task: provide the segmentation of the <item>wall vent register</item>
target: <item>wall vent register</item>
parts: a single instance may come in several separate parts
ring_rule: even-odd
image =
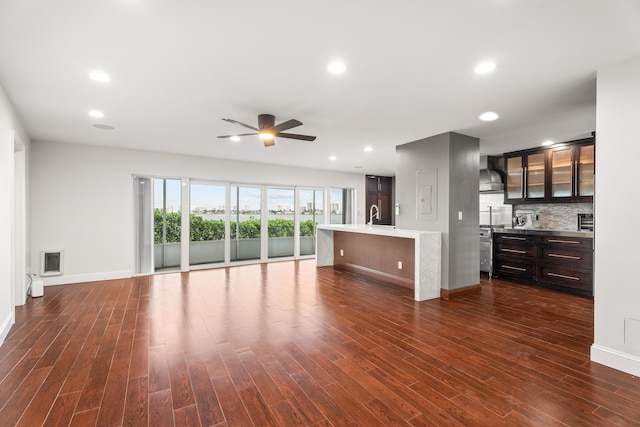
[[[63,256],[64,254],[62,250],[49,250],[45,251],[41,251],[41,276],[55,276],[63,274]]]

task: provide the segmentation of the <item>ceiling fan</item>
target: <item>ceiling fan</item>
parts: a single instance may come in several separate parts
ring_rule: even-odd
[[[223,118],[222,120],[242,126],[255,131],[254,133],[250,133],[218,136],[218,138],[230,138],[236,136],[259,135],[266,147],[273,146],[274,144],[274,137],[296,139],[306,141],[313,141],[317,138],[315,136],[303,135],[299,134],[285,133],[283,131],[302,125],[302,122],[295,119],[292,119],[279,124],[275,126],[275,116],[268,114],[260,114],[258,117],[258,126],[257,128],[232,119]]]

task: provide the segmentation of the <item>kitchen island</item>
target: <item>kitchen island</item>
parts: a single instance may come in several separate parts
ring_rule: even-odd
[[[399,229],[389,226],[345,224],[347,225],[317,225],[316,253],[317,267],[331,266],[384,280],[402,286],[413,289],[416,302],[440,297],[441,279],[441,232]]]

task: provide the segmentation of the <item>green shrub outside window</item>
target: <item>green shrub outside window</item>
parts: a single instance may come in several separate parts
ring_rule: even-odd
[[[224,240],[224,219],[205,219],[195,214],[190,214],[190,241],[201,241]],[[268,220],[268,237],[294,237],[294,220],[278,218]],[[175,243],[180,242],[181,216],[179,212],[166,213],[166,243]],[[260,238],[260,220],[253,218],[239,222],[239,238]],[[161,209],[154,209],[154,244],[162,244],[162,231],[163,225]],[[300,237],[312,237],[316,223],[311,220],[300,221]],[[236,239],[236,222],[231,220],[231,239]]]

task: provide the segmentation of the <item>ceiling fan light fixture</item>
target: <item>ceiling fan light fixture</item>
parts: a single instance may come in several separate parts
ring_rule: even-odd
[[[266,132],[261,132],[260,134],[259,132],[259,137],[263,140],[271,140],[275,137],[274,136],[272,133]]]

